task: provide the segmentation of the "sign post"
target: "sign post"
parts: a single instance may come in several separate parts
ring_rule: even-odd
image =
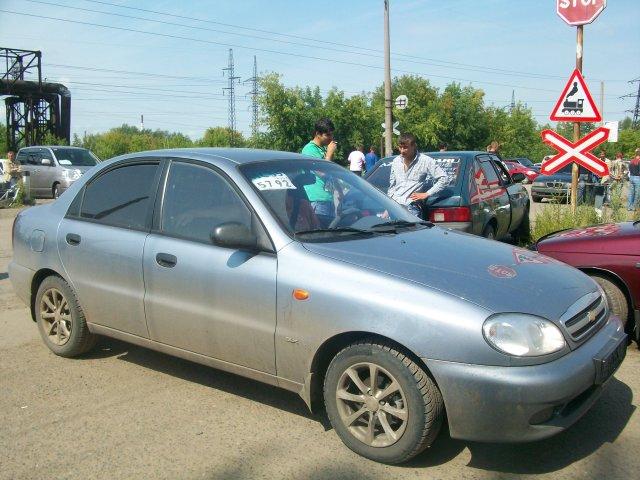
[[[568,24],[572,26],[577,26],[576,53],[576,69],[582,76],[583,62],[583,47],[584,25],[593,22],[596,18],[606,7],[606,0],[557,0],[557,14]],[[572,211],[575,213],[577,206],[577,196],[579,169],[578,164],[574,163],[572,170],[571,197],[571,201]],[[574,121],[574,144],[578,143],[580,139],[580,125],[579,121]]]

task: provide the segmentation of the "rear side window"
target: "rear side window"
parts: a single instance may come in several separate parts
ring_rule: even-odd
[[[150,223],[149,211],[154,190],[156,173],[158,168],[158,164],[138,164],[121,167],[110,171],[100,176],[86,186],[80,214],[81,218],[90,219],[109,225],[137,229],[148,228]]]
[[[386,194],[389,188],[390,179],[390,175],[392,160],[384,162],[380,162],[375,170],[367,177],[367,181]]]
[[[227,180],[210,168],[178,162],[173,162],[170,168],[163,201],[161,227],[162,232],[171,235],[206,243],[211,243],[211,235],[214,229],[221,224],[229,222],[235,222],[245,225],[248,229],[252,230],[252,213]]]
[[[496,172],[493,166],[489,160],[480,162],[480,170],[476,172],[475,176],[478,187],[481,191],[489,189],[494,188],[500,184],[499,180]]]

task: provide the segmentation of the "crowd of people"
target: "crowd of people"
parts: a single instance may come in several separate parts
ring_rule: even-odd
[[[399,203],[406,206],[411,212],[419,216],[425,199],[441,190],[446,182],[446,174],[431,157],[418,152],[415,136],[409,133],[403,133],[398,140],[399,155],[393,160],[388,195]],[[581,171],[579,181],[579,197],[585,199],[586,185],[600,183],[605,186],[604,203],[610,202],[613,193],[621,190],[627,178],[629,182],[627,201],[627,210],[632,211],[640,208],[640,147],[635,152],[635,156],[626,168],[622,153],[617,153],[614,160],[607,159],[603,151],[599,157],[609,165],[609,175],[600,179],[586,170]],[[334,139],[335,126],[329,118],[322,118],[315,125],[313,139],[302,149],[301,153],[318,158],[333,160],[337,145]],[[363,145],[358,145],[347,157],[349,171],[359,176],[371,170],[379,159],[374,145],[369,148],[369,152],[365,155]],[[486,148],[487,152],[500,155],[501,144],[493,140]],[[318,211],[322,212],[329,204],[334,205],[333,200],[323,193],[324,204],[317,204]],[[446,151],[448,147],[444,142],[438,146],[440,151]]]

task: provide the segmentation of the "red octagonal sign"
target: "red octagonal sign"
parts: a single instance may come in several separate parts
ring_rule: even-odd
[[[606,8],[606,0],[557,0],[557,14],[568,24],[574,26],[588,24],[594,21],[597,16]]]

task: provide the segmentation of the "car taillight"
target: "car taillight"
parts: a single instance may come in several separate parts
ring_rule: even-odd
[[[437,208],[430,211],[429,216],[430,221],[435,223],[440,222],[467,222],[471,221],[471,211],[469,207],[450,207],[448,208]]]

